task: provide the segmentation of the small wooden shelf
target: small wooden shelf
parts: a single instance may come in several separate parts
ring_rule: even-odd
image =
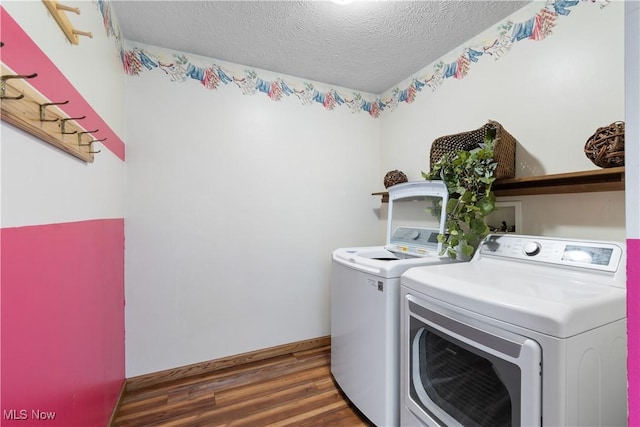
[[[531,177],[515,178],[496,180],[493,186],[493,190],[496,196],[509,196],[555,194],[613,191],[624,191],[625,187],[624,177],[626,172],[624,167],[611,168]],[[388,191],[371,193],[375,196],[381,196],[383,204],[388,202]]]
[[[508,196],[554,194],[614,191],[624,191],[625,187],[624,177],[626,172],[624,167],[611,168],[585,171],[579,172],[556,174],[532,177],[516,178],[498,180],[493,184],[493,189],[496,196]]]
[[[381,196],[381,203],[388,203],[389,199],[389,193],[386,191],[382,192],[375,192],[371,194],[374,196]]]

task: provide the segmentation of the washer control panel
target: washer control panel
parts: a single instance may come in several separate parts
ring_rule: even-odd
[[[401,226],[396,229],[391,236],[390,243],[387,249],[391,251],[405,253],[417,256],[423,256],[436,253],[438,242],[437,238],[439,230],[427,228],[413,227],[407,227]]]
[[[481,245],[479,251],[481,256],[491,256],[517,259],[576,267],[615,272],[620,264],[620,260],[623,255],[623,247],[616,243],[609,242],[578,240],[570,240],[532,236],[510,235],[495,234],[487,236]]]

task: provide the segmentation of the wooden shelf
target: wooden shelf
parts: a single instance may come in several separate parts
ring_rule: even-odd
[[[375,192],[371,194],[374,196],[381,196],[381,203],[388,203],[389,199],[389,193],[386,191],[382,192]]]
[[[493,186],[493,190],[496,196],[509,196],[555,194],[614,191],[624,191],[625,187],[624,177],[626,172],[624,167],[611,168],[569,173],[556,174],[532,177],[515,178],[496,180]],[[371,193],[375,196],[381,196],[383,204],[388,202],[388,191]]]
[[[626,172],[624,167],[611,168],[569,173],[555,174],[535,177],[513,178],[500,180],[496,180],[493,186],[493,190],[496,196],[508,196],[554,194],[614,191],[624,191],[625,187],[624,177]]]

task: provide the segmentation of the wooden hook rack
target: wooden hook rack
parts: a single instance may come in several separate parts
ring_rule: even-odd
[[[66,14],[66,12],[71,12],[80,15],[80,9],[78,8],[66,6],[60,3],[56,0],[43,0],[43,2],[66,36],[72,44],[78,45],[79,43],[78,35],[80,35],[92,38],[92,33],[77,30],[73,27]]]
[[[19,76],[3,64],[1,65],[2,76],[0,81],[1,109],[1,119],[45,141],[86,162],[93,162],[95,154],[100,151],[93,151],[93,143],[100,141],[93,138],[92,134],[98,132],[98,129],[87,131],[78,123],[85,117],[69,117],[57,106],[67,104],[68,101],[53,102],[47,99],[29,84],[29,79],[37,78],[37,73],[23,76]]]

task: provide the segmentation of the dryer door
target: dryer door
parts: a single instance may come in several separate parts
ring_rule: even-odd
[[[411,411],[429,425],[456,426],[500,426],[541,425],[541,348],[535,341],[480,323],[476,320],[454,315],[423,300],[418,300],[409,294],[405,302],[409,317],[402,320],[408,322],[408,335],[404,341],[408,347],[408,369],[402,374],[408,376],[406,383],[408,387],[405,403]]]

